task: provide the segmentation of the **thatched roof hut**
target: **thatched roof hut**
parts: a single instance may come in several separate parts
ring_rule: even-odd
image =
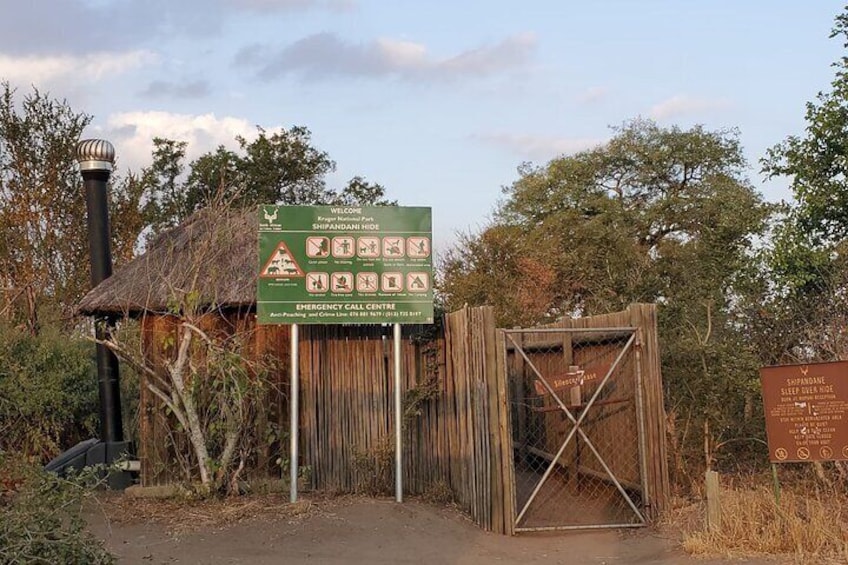
[[[236,210],[221,208],[201,210],[176,227],[162,234],[150,243],[146,252],[116,270],[114,274],[86,294],[77,307],[81,314],[118,314],[134,316],[147,312],[165,313],[187,303],[232,308],[253,307],[256,298],[258,217],[254,209]]]

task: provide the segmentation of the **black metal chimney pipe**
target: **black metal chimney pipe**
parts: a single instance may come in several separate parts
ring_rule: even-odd
[[[92,288],[112,275],[112,262],[107,187],[114,161],[115,151],[111,143],[104,140],[91,139],[80,141],[77,147],[77,157],[84,182],[87,214]],[[110,349],[98,343],[95,348],[99,389],[101,441],[108,445],[123,441],[122,421],[120,395],[120,381],[118,359]],[[107,316],[97,316],[95,320],[95,335],[98,340],[106,340],[114,326],[114,318]]]

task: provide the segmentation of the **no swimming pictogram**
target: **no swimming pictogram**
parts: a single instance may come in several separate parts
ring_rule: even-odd
[[[279,242],[275,250],[260,272],[260,278],[295,278],[304,276],[304,272],[297,263],[284,242]]]

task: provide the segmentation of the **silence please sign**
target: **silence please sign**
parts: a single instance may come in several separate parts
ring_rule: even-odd
[[[848,360],[839,362],[765,367],[760,370],[770,457],[772,462],[788,462],[848,460]]]
[[[257,294],[257,316],[260,324],[433,323],[432,229],[431,209],[421,207],[367,206],[259,206],[259,270]]]

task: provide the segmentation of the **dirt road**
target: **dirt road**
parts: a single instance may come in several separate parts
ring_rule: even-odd
[[[387,500],[355,499],[342,502],[316,505],[317,510],[298,516],[279,519],[263,515],[223,525],[184,529],[182,533],[175,533],[173,528],[143,516],[141,511],[136,519],[107,520],[100,513],[90,519],[93,530],[119,558],[121,563],[162,564],[182,563],[199,564],[291,564],[310,563],[333,564],[363,563],[374,564],[443,564],[537,563],[575,565],[630,564],[692,564],[707,565],[745,561],[706,560],[689,557],[681,551],[675,541],[646,530],[610,531],[506,537],[482,532],[458,512],[418,502],[395,503]],[[748,561],[752,563],[775,563],[771,561]]]

